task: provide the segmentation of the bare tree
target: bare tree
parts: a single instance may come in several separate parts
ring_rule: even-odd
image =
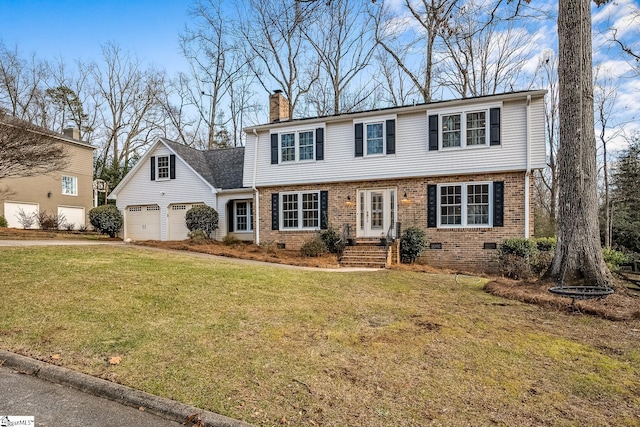
[[[54,133],[46,130],[5,113],[0,108],[0,179],[15,177],[24,177],[40,175],[63,169],[67,164],[67,154],[62,144],[54,138]]]
[[[163,112],[162,117],[164,122],[161,126],[163,134],[167,137],[177,141],[184,145],[196,148],[207,148],[208,135],[202,138],[202,126],[207,127],[206,123],[201,118],[199,114],[191,114],[195,108],[198,108],[194,101],[195,96],[192,87],[192,80],[185,73],[179,73],[176,77],[165,82],[165,84],[160,90],[158,94],[158,101]]]
[[[261,86],[269,93],[275,89],[282,89],[291,106],[289,110],[290,118],[294,117],[296,107],[301,99],[310,89],[319,76],[319,60],[311,54],[311,49],[302,31],[305,25],[311,25],[309,20],[316,3],[291,2],[287,0],[249,0],[249,10],[242,11],[243,17],[240,23],[240,32],[245,41],[246,55],[250,67]]]
[[[30,122],[40,126],[46,127],[47,123],[46,111],[44,107],[44,93],[43,88],[47,73],[45,64],[37,59],[34,53],[26,59],[22,56],[17,46],[12,49],[7,48],[0,40],[0,108],[4,108],[10,115]]]
[[[399,106],[406,105],[417,98],[422,101],[423,97],[416,89],[407,76],[392,58],[383,51],[378,51],[374,57],[376,63],[379,71],[373,78],[379,83],[376,86],[381,93],[380,97],[382,102],[389,106]]]
[[[313,46],[320,61],[322,73],[326,77],[331,90],[329,98],[330,104],[321,107],[319,114],[331,113],[335,114],[352,111],[365,99],[371,95],[372,90],[354,91],[353,84],[355,79],[370,63],[375,48],[375,44],[370,36],[370,17],[366,12],[366,4],[358,0],[334,0],[328,4],[326,8],[317,8],[316,25],[302,27],[309,43]]]
[[[423,101],[428,103],[432,100],[433,86],[433,73],[436,54],[436,42],[449,21],[451,15],[458,4],[458,0],[425,0],[417,1],[405,0],[404,5],[409,12],[409,16],[398,16],[387,6],[383,4],[371,12],[374,22],[376,43],[395,61],[397,65],[410,79],[421,96]]]
[[[126,173],[130,161],[138,151],[150,143],[160,122],[158,96],[164,84],[164,74],[151,70],[143,70],[138,60],[123,52],[115,44],[107,44],[102,48],[105,64],[105,69],[95,68],[93,74],[97,87],[96,97],[100,99],[96,101],[104,106],[100,111],[100,118],[103,124],[104,140],[99,168],[107,165],[107,159],[111,159],[112,165],[118,165]]]
[[[485,22],[481,17],[487,16],[487,12],[482,4],[470,1],[451,18],[447,26],[443,28],[443,41],[447,48],[448,54],[441,64],[437,79],[438,83],[464,98],[493,94],[500,92],[511,91],[518,87],[522,67],[528,59],[528,55],[531,49],[531,36],[522,25],[516,25],[515,20],[501,20],[495,19]]]

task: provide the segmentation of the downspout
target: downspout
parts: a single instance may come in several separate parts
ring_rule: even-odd
[[[260,206],[259,199],[259,193],[256,187],[257,170],[258,162],[258,149],[259,137],[257,132],[254,127],[253,132],[256,138],[255,142],[254,151],[254,158],[252,186],[255,196],[255,241],[256,245],[260,245],[260,230],[259,223],[260,218],[259,211]]]
[[[531,136],[530,132],[531,122],[530,112],[531,108],[531,95],[528,94],[526,104],[526,164],[524,196],[525,210],[524,221],[525,219],[524,234],[524,238],[530,238],[530,186],[531,164]]]

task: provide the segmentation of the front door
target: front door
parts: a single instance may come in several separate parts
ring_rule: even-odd
[[[386,236],[391,226],[395,224],[396,200],[396,189],[364,189],[358,191],[358,216],[357,237],[370,238],[380,238]],[[395,225],[392,230],[392,235],[395,231]]]

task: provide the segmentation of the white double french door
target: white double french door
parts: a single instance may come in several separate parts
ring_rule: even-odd
[[[357,231],[357,237],[370,238],[379,238],[387,235],[389,229],[393,224],[392,235],[395,233],[396,211],[396,188],[384,188],[382,189],[363,189],[358,191],[357,216],[358,220]]]

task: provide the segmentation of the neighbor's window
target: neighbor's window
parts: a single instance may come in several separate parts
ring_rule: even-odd
[[[156,160],[157,164],[157,179],[161,180],[162,179],[169,179],[170,175],[169,167],[170,163],[169,160],[169,156],[158,156]]]
[[[77,177],[71,176],[63,176],[62,179],[62,194],[64,195],[68,195],[77,196],[78,192],[77,191]]]
[[[281,204],[282,229],[317,229],[320,225],[320,213],[319,192],[303,192],[299,193],[282,193]]]
[[[439,186],[439,225],[444,227],[487,226],[491,226],[490,215],[491,186],[487,183],[466,183],[462,184],[445,184]]]
[[[378,123],[366,124],[366,139],[367,155],[383,154],[384,150],[383,123]]]

